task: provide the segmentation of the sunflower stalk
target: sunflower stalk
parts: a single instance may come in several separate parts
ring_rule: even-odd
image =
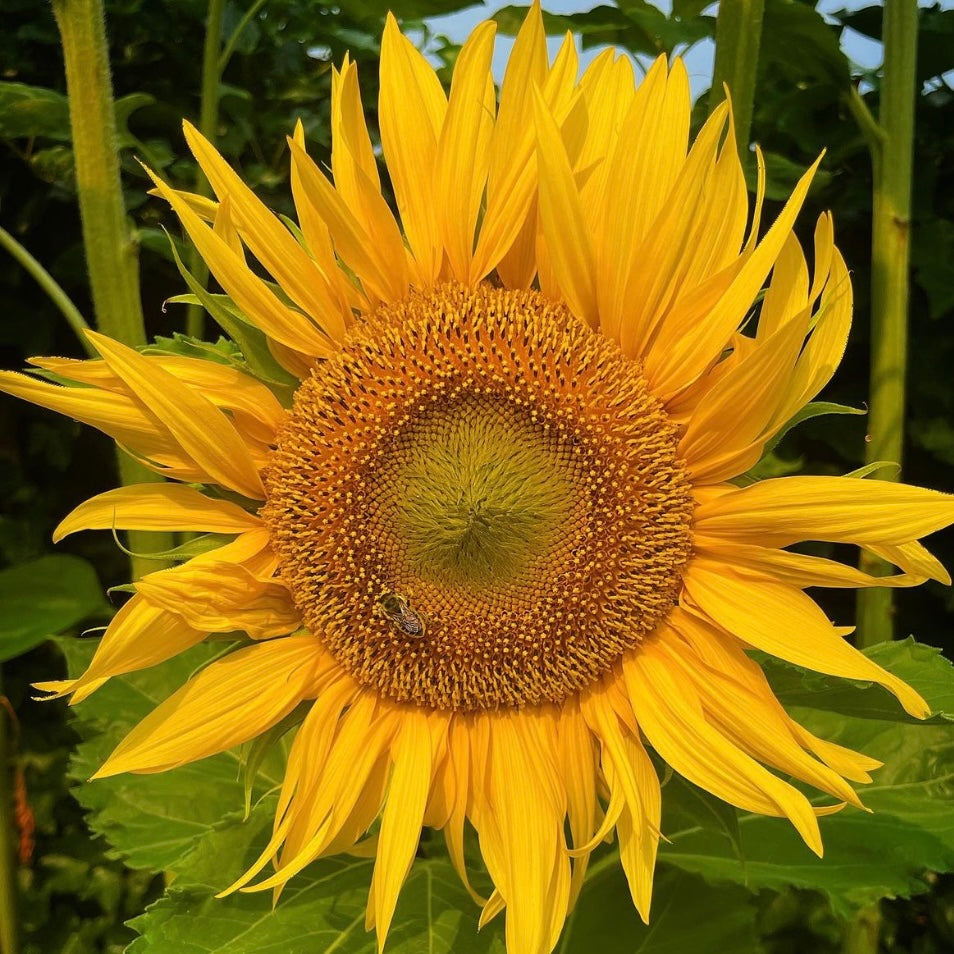
[[[765,0],[720,0],[717,18],[714,74],[710,93],[709,108],[710,114],[725,98],[726,85],[731,94],[737,146],[744,166],[749,152],[748,147],[752,118]]]
[[[144,345],[146,340],[138,282],[138,249],[127,222],[121,185],[112,88],[102,0],[53,0],[53,11],[60,34],[65,66],[77,187],[85,252],[97,327],[107,335],[132,346]],[[174,546],[171,535],[152,532],[129,531],[129,548],[135,552],[164,551]],[[154,473],[120,449],[117,453],[120,479],[124,485],[156,480]],[[157,568],[156,563],[132,558],[133,577]]]
[[[886,0],[883,17],[884,60],[878,125],[881,135],[872,135],[869,128],[863,127],[872,157],[873,179],[871,358],[868,441],[866,447],[866,461],[890,460],[902,463],[909,285],[910,228],[918,17],[917,0]],[[868,646],[894,638],[893,590],[876,588],[859,592],[857,620],[859,646]],[[891,571],[889,563],[863,555],[860,566],[867,572],[883,576]],[[899,479],[899,472],[886,478]]]
[[[214,144],[217,122],[222,68],[221,61],[221,39],[225,0],[209,0],[203,56],[202,79],[199,122],[198,127],[204,137]],[[202,338],[204,331],[204,310],[200,304],[189,304],[186,314],[186,330],[189,337]],[[188,268],[204,289],[207,285],[209,274],[207,266],[196,248],[192,247],[189,251]],[[212,197],[212,189],[201,168],[197,166],[194,192],[207,197]]]

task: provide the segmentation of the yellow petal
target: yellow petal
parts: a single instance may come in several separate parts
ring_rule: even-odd
[[[181,566],[148,574],[136,584],[137,592],[149,603],[178,615],[195,628],[214,633],[244,631],[254,639],[265,639],[286,634],[300,628],[300,616],[287,589],[278,583],[260,580],[247,568],[241,565],[213,559],[219,552],[214,550],[206,559],[193,560]]]
[[[507,904],[506,935],[508,950],[533,952],[553,950],[559,931],[554,932],[554,924],[562,926],[568,906],[570,874],[563,833],[565,805],[552,787],[544,766],[556,764],[555,753],[541,752],[523,717],[534,718],[524,710],[518,719],[508,712],[493,719],[488,774],[488,811],[479,815],[478,826],[481,847],[496,885]],[[516,778],[522,779],[519,792],[513,783]]]
[[[490,162],[490,143],[494,124],[495,94],[490,69],[496,25],[490,20],[478,26],[463,45],[455,63],[448,105],[438,144],[435,173],[442,238],[452,273],[461,282],[469,281],[475,229]]]
[[[762,447],[769,436],[766,430],[778,406],[786,398],[786,388],[807,330],[807,314],[803,322],[792,320],[743,359],[707,393],[693,413],[678,445],[680,455],[685,459],[694,480],[707,483],[728,479],[748,469],[761,455]]]
[[[748,256],[727,292],[703,321],[694,326],[664,329],[646,358],[646,369],[655,388],[661,393],[678,390],[695,380],[717,359],[734,331],[738,328],[761,288],[788,237],[822,157],[820,156],[800,180],[784,208],[763,239]]]
[[[218,407],[227,409],[232,412],[242,433],[264,443],[272,443],[287,413],[269,388],[253,377],[238,369],[203,359],[176,355],[144,354],[145,360],[174,375],[200,392]],[[29,359],[31,364],[65,378],[128,396],[134,396],[119,376],[112,372],[106,362],[98,359],[87,360],[42,357]]]
[[[345,333],[344,317],[339,313],[336,299],[322,272],[280,220],[259,200],[202,134],[186,121],[183,126],[186,139],[195,157],[219,198],[228,197],[232,220],[252,252],[294,302],[298,305],[335,341],[341,341]]]
[[[309,252],[335,290],[340,311],[348,325],[350,312],[355,308],[363,310],[368,307],[368,302],[362,290],[341,269],[336,258],[328,227],[312,204],[303,187],[300,176],[293,161],[290,178],[293,198],[301,230]],[[305,152],[306,148],[303,124],[298,119],[294,132],[294,141]]]
[[[659,782],[650,760],[638,738],[630,732],[623,733],[615,711],[597,689],[583,696],[582,703],[587,718],[602,744],[602,765],[612,792],[621,791],[623,804],[622,809],[629,818],[625,848],[621,837],[621,858],[634,904],[645,922],[649,923],[653,879],[659,836],[661,797]]]
[[[813,600],[796,588],[755,576],[730,573],[703,557],[695,557],[683,579],[691,605],[724,630],[756,648],[807,669],[845,678],[875,682],[891,690],[908,713],[918,718],[928,717],[930,709],[920,695],[900,679],[876,664],[843,639],[844,630],[836,629]]]
[[[169,659],[202,641],[208,633],[188,626],[180,617],[145,602],[140,596],[133,595],[116,614],[103,634],[87,670],[74,681],[72,688],[75,694],[72,703],[80,702],[108,679],[115,676],[144,669]]]
[[[226,415],[198,393],[171,374],[151,364],[139,353],[101,334],[89,331],[87,335],[115,374],[120,377],[148,410],[156,416],[175,438],[185,452],[216,481],[251,498],[264,499],[264,488],[244,442]]]
[[[305,316],[283,304],[264,282],[250,271],[242,257],[238,255],[181,200],[176,193],[157,178],[153,177],[160,194],[169,202],[195,246],[217,280],[238,306],[267,336],[300,353],[311,357],[330,354],[334,347],[332,342]]]
[[[685,70],[677,59],[670,77],[665,57],[658,57],[637,89],[622,123],[612,154],[606,158],[606,181],[611,184],[605,199],[605,215],[600,267],[600,300],[602,328],[606,335],[618,340],[622,318],[627,309],[626,289],[634,268],[639,267],[637,257],[641,244],[667,198],[685,160],[691,107]]]
[[[289,139],[293,165],[301,185],[302,191],[327,225],[338,253],[347,263],[370,293],[382,300],[389,301],[402,297],[407,291],[406,274],[400,266],[403,262],[403,251],[397,268],[388,262],[377,248],[361,223],[357,221],[342,198],[313,161],[294,140]]]
[[[921,544],[916,542],[897,545],[869,545],[864,548],[898,567],[907,574],[935,580],[947,586],[951,585],[951,576],[943,565]]]
[[[105,492],[79,505],[58,525],[53,535],[53,542],[58,542],[70,534],[88,529],[127,529],[213,532],[218,533],[238,533],[261,526],[259,518],[231,502],[209,497],[190,487],[168,483],[130,485]]]
[[[378,271],[387,278],[383,286],[389,297],[398,297],[406,291],[410,279],[407,264],[408,256],[399,227],[381,191],[377,168],[364,120],[355,65],[350,63],[341,73],[337,83],[333,83],[332,116],[332,170],[336,189],[368,238],[369,252],[375,256]],[[302,189],[312,199],[306,183],[302,182]],[[320,211],[324,206],[324,202],[315,205]],[[336,236],[337,232],[334,228],[331,235]]]
[[[857,795],[841,776],[810,756],[789,729],[788,722],[770,689],[766,688],[761,692],[732,678],[719,665],[709,666],[670,632],[657,642],[657,649],[674,672],[693,684],[710,722],[743,751],[793,777],[808,783],[842,801],[863,808]]]
[[[812,851],[821,856],[822,848],[816,817],[805,796],[779,779],[739,749],[719,731],[706,721],[699,698],[690,685],[673,673],[670,665],[649,643],[639,651],[624,658],[623,665],[626,686],[639,723],[653,747],[681,775],[728,802],[746,810],[769,815],[788,816]]]
[[[447,107],[446,97],[434,71],[419,52],[402,34],[393,15],[388,14],[381,47],[379,117],[382,143],[404,229],[425,282],[429,284],[436,280],[441,269],[442,251],[438,212],[433,196],[437,144]]]
[[[310,635],[272,641],[238,650],[210,664],[158,707],[128,734],[93,778],[102,778],[124,772],[150,773],[167,770],[228,749],[262,733],[289,713],[309,692],[318,660],[324,655],[318,640]]]
[[[700,131],[685,162],[681,163],[672,185],[636,250],[627,255],[625,250],[619,253],[626,269],[621,276],[626,282],[619,294],[626,308],[619,326],[619,344],[625,355],[636,357],[645,356],[647,370],[654,369],[659,359],[655,353],[665,345],[650,345],[655,335],[667,337],[684,328],[684,321],[675,322],[678,311],[662,321],[682,284],[683,270],[692,253],[692,244],[696,239],[696,223],[701,220],[711,193],[716,155],[728,117],[727,105],[720,104]],[[639,267],[639,262],[654,262],[651,269]]]
[[[954,496],[927,489],[887,481],[845,477],[799,476],[764,480],[745,488],[735,489],[700,504],[695,515],[696,531],[705,536],[778,547],[806,540],[885,545],[909,543],[954,523]]]
[[[717,561],[771,576],[779,581],[800,588],[815,586],[830,587],[869,587],[874,586],[903,587],[920,585],[929,578],[929,574],[885,576],[873,576],[853,567],[828,559],[748,544],[732,543],[726,544],[697,535],[694,540],[694,550]]]
[[[534,178],[530,174],[535,166],[533,129],[526,119],[532,107],[532,93],[535,86],[543,88],[548,74],[546,39],[539,0],[534,0],[516,38],[503,78],[498,115],[492,130],[487,181],[487,206],[481,225],[469,280],[473,282],[480,280],[495,266],[511,246],[532,209]]]
[[[771,280],[760,309],[756,338],[757,342],[766,340],[778,331],[787,321],[807,308],[809,287],[807,265],[797,236],[792,232],[785,242],[773,268]]]
[[[537,92],[534,99],[534,115],[538,141],[537,159],[539,174],[539,210],[541,223],[560,288],[571,311],[596,329],[599,324],[594,257],[574,176],[558,126],[541,95]]]
[[[400,889],[412,864],[420,837],[422,820],[433,773],[435,752],[427,715],[424,711],[408,708],[401,711],[400,728],[392,749],[394,768],[381,825],[378,851],[372,881],[373,915],[377,932],[379,952],[383,950]]]
[[[206,472],[184,453],[167,429],[155,418],[146,414],[138,403],[126,395],[89,388],[61,387],[14,372],[0,371],[0,390],[90,425],[102,431],[135,454],[145,458],[145,462],[157,470],[183,480],[204,482],[210,479]]]
[[[213,230],[229,247],[234,253],[244,259],[244,249],[238,231],[235,229],[231,214],[231,201],[227,193],[218,204],[213,221]]]

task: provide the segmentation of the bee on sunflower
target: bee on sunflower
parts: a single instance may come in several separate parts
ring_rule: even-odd
[[[505,910],[509,954],[546,954],[554,948],[596,846],[614,834],[636,909],[648,920],[662,804],[658,771],[646,748],[687,779],[743,810],[788,818],[814,853],[823,853],[817,815],[862,803],[852,784],[868,781],[877,761],[812,735],[786,714],[748,650],[756,649],[817,672],[882,684],[917,718],[929,713],[916,691],[854,649],[805,591],[805,587],[909,586],[950,577],[919,540],[954,521],[954,498],[926,489],[855,477],[798,476],[734,483],[833,375],[851,324],[852,287],[827,214],[816,223],[812,270],[792,229],[818,163],[807,171],[773,224],[761,230],[761,186],[751,209],[727,105],[720,106],[690,141],[690,88],[683,63],[659,58],[637,86],[629,59],[606,50],[581,75],[570,38],[550,64],[539,6],[534,4],[517,38],[498,97],[490,72],[494,24],[479,25],[460,51],[449,92],[390,17],[383,36],[379,111],[382,148],[399,215],[385,201],[352,61],[333,73],[331,178],[308,155],[301,127],[289,141],[296,225],[272,214],[192,126],[185,134],[216,195],[214,202],[155,181],[228,298],[204,298],[246,353],[243,367],[135,350],[91,332],[98,360],[34,359],[32,364],[75,387],[4,372],[1,389],[98,427],[168,480],[110,490],[77,507],[57,528],[56,539],[86,528],[191,531],[226,536],[185,563],[142,576],[79,678],[42,687],[80,702],[110,678],[159,663],[216,633],[244,633],[244,644],[208,665],[129,733],[95,776],[163,771],[254,739],[307,703],[291,747],[271,839],[260,858],[228,891],[278,889],[313,860],[368,842],[376,858],[366,917],[383,944],[423,826],[442,830],[454,865],[488,919]],[[809,540],[856,544],[899,568],[887,579],[785,548]],[[473,828],[495,890],[485,899],[470,887],[463,849],[466,825]],[[772,769],[833,797],[821,808]]]

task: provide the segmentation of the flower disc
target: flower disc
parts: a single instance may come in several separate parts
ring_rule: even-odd
[[[624,358],[615,345],[536,292],[446,284],[379,309],[352,327],[340,353],[322,363],[301,387],[266,474],[267,505],[262,512],[282,561],[282,573],[307,624],[356,679],[392,699],[438,708],[472,710],[560,701],[593,681],[653,629],[673,605],[690,550],[691,489],[676,453],[676,429],[645,385],[639,365]]]

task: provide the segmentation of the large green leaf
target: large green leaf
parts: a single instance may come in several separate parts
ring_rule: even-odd
[[[270,832],[275,800],[269,798],[256,809],[246,824],[232,825],[206,835],[186,859],[166,896],[131,924],[142,936],[129,948],[130,954],[297,954],[334,951],[338,954],[377,954],[375,935],[363,929],[372,865],[370,861],[343,856],[316,862],[291,881],[273,911],[271,893],[237,894],[218,900],[214,896],[256,858]],[[388,954],[505,954],[499,926],[477,931],[477,910],[448,861],[441,857],[416,860],[403,889],[388,940]]]
[[[102,620],[113,612],[106,602],[96,572],[87,561],[68,555],[51,555],[0,571],[0,606],[4,607],[0,620],[0,662],[14,657],[32,648],[51,636],[59,634],[88,619]]]
[[[584,886],[577,908],[569,920],[557,952],[561,954],[664,954],[756,954],[761,951],[755,928],[756,912],[752,895],[744,888],[734,885],[713,886],[697,877],[664,866],[659,869],[655,878],[650,925],[645,925],[635,912],[624,876],[615,856],[610,856]]]
[[[806,676],[783,664],[765,665],[782,700],[794,717],[819,735],[884,761],[870,785],[861,787],[861,796],[873,815],[850,807],[820,821],[825,847],[825,859],[815,858],[786,821],[743,813],[739,815],[738,844],[716,827],[699,825],[696,803],[707,796],[675,777],[664,789],[664,831],[670,842],[661,846],[661,858],[716,883],[735,882],[755,890],[793,885],[825,892],[837,912],[844,915],[883,896],[906,896],[926,890],[925,873],[954,870],[954,813],[950,808],[954,790],[954,724],[940,715],[923,724],[909,718],[883,689],[871,686],[862,688],[812,675]],[[938,713],[954,709],[954,669],[936,650],[908,641],[874,647],[867,654],[918,688]]]
[[[646,0],[620,0],[617,6],[602,4],[585,11],[568,14],[551,14],[544,12],[544,26],[550,35],[559,35],[568,31],[579,34],[583,48],[611,45],[625,49],[632,53],[642,53],[653,56],[662,53],[671,53],[678,48],[687,48],[702,39],[714,35],[715,18],[699,15],[698,4],[685,4],[675,9],[671,17]],[[516,35],[530,8],[525,6],[506,6],[492,15],[502,34]]]
[[[246,825],[215,832],[202,841],[188,858],[166,896],[131,925],[143,935],[129,948],[129,954],[209,954],[226,951],[230,954],[297,954],[333,950],[346,954],[376,954],[375,937],[362,929],[372,863],[343,857],[321,861],[292,881],[273,911],[270,895],[235,895],[216,901],[211,894],[254,858],[270,826],[271,801],[262,805]],[[755,930],[755,911],[750,893],[738,886],[710,886],[697,877],[673,870],[661,870],[657,878],[652,919],[648,928],[637,916],[616,857],[608,856],[587,883],[558,948],[559,954],[588,954],[596,949],[605,954],[724,954],[756,954],[760,951]],[[386,949],[389,954],[504,954],[501,918],[477,933],[476,909],[448,862],[441,858],[418,858],[404,886]],[[241,863],[226,872],[222,863],[229,858]]]

